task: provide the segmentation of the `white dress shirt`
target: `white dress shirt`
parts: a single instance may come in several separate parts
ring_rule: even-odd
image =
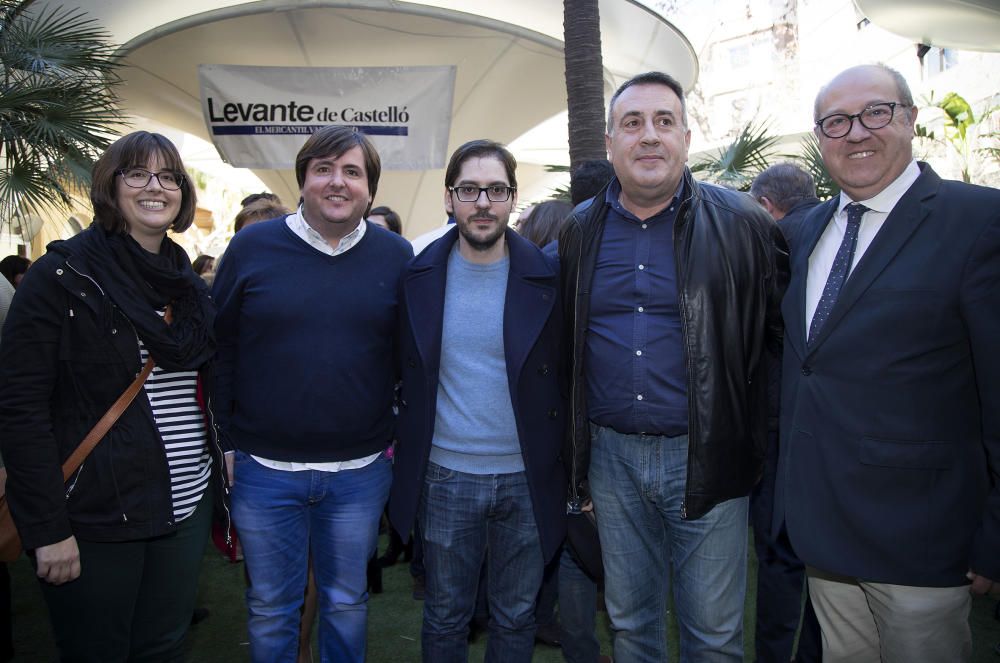
[[[854,201],[841,191],[837,210],[823,232],[809,258],[806,286],[805,329],[807,337],[810,325],[846,231],[847,216],[845,209],[851,202],[859,202],[869,209],[863,216],[859,230],[856,248],[852,264],[848,268],[848,280],[853,272],[853,266],[858,264],[882,227],[887,217],[898,202],[920,175],[919,167],[914,159],[897,178],[878,194],[868,200]]]

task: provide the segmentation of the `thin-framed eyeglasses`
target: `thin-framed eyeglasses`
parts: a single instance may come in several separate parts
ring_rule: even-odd
[[[823,134],[829,138],[839,138],[847,135],[852,131],[854,119],[858,119],[862,126],[870,130],[880,129],[890,124],[894,116],[894,111],[897,106],[903,108],[909,105],[896,102],[885,102],[870,105],[860,112],[855,114],[846,114],[842,113],[832,114],[820,119],[815,123],[820,129]]]
[[[447,187],[449,191],[455,194],[459,201],[466,202],[477,202],[482,193],[485,192],[489,201],[494,202],[503,202],[509,200],[511,193],[515,191],[515,187],[504,185],[492,185],[485,187],[481,187],[469,185],[457,185],[459,186]]]
[[[154,176],[163,189],[172,191],[180,189],[184,182],[184,175],[175,171],[165,171],[153,172],[140,168],[130,168],[117,171],[126,185],[133,188],[145,188]]]

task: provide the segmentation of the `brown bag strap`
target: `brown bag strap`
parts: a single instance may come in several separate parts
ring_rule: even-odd
[[[151,354],[136,378],[112,405],[91,430],[62,466],[64,482],[72,476],[84,461],[86,457],[106,434],[135,398],[153,369],[154,361]],[[171,307],[168,303],[164,319],[168,325],[172,320],[172,312]]]

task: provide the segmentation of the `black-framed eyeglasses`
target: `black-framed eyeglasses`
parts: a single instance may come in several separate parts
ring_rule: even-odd
[[[489,201],[494,202],[503,202],[509,200],[511,193],[515,191],[515,187],[504,185],[491,185],[487,187],[481,187],[469,185],[458,185],[460,186],[447,187],[449,191],[455,194],[459,201],[466,202],[477,202],[482,193],[485,192]]]
[[[174,171],[165,171],[153,172],[140,168],[130,168],[117,171],[126,185],[133,188],[145,188],[154,176],[163,189],[172,191],[180,189],[183,185],[185,176],[181,173]]]
[[[895,102],[885,102],[870,105],[860,112],[855,114],[846,114],[840,113],[828,115],[816,122],[822,133],[829,138],[839,138],[848,135],[852,129],[854,119],[858,119],[862,126],[871,131],[885,127],[893,120],[895,107],[907,107],[907,104]]]

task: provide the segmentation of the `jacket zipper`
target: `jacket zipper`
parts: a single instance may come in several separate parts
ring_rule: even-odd
[[[77,274],[77,275],[90,281],[103,298],[107,299],[107,295],[97,282],[92,277],[77,270],[67,259],[64,264]],[[113,461],[111,463],[112,478],[115,490],[116,496],[122,509],[121,517],[123,523],[129,521],[124,510],[114,470]],[[81,475],[85,463],[81,463],[73,482],[66,493],[67,500],[74,489]],[[108,434],[109,444],[113,444],[112,431],[109,430]],[[133,333],[135,331],[133,325]]]
[[[80,477],[83,469],[85,465],[86,461],[84,460],[78,468],[74,474],[72,482],[66,490],[65,495],[65,499],[68,500],[73,492]]]
[[[678,301],[684,344],[685,369],[688,393],[688,451],[684,498],[682,498],[679,512],[682,519],[687,520],[687,491],[691,468],[691,462],[692,428],[697,425],[691,394],[695,393],[691,374],[690,355],[688,344],[690,338],[687,317],[688,309],[687,304],[686,291],[682,286],[684,282],[682,278],[680,261],[675,248],[675,269],[678,288]],[[678,220],[682,220],[683,206],[686,201],[682,201],[674,225],[673,247],[677,247]]]
[[[571,470],[572,474],[570,503],[568,505],[568,513],[577,514],[581,512],[582,507],[577,485],[578,470],[577,463],[578,417],[576,393],[578,386],[577,366],[578,362],[578,345],[579,315],[580,299],[579,292],[583,236],[582,230],[575,274],[573,340],[573,374],[571,378],[571,387],[570,400],[573,410],[570,425],[572,426],[571,437],[573,441],[573,452],[571,456]]]
[[[229,487],[227,481],[227,474],[225,458],[225,454],[219,442],[221,432],[215,422],[211,397],[207,396],[205,400],[207,414],[208,412],[209,422],[213,435],[212,443],[218,452],[221,466],[219,474],[222,485],[223,493],[224,498],[229,495]],[[229,506],[225,498],[223,501],[223,508],[226,514],[226,523],[225,534],[227,546],[232,545],[231,528],[231,515]]]
[[[109,464],[116,497],[118,500],[121,507],[121,517],[122,523],[127,523],[128,519],[125,512],[123,500],[122,500],[116,474],[114,468],[114,463],[113,436],[112,431],[109,430],[108,435],[108,442],[110,449],[109,454]]]
[[[77,275],[90,281],[95,287],[101,293],[102,297],[106,297],[106,294],[96,281],[88,275],[82,273],[69,263],[68,259],[64,262],[68,267],[74,271]]]

